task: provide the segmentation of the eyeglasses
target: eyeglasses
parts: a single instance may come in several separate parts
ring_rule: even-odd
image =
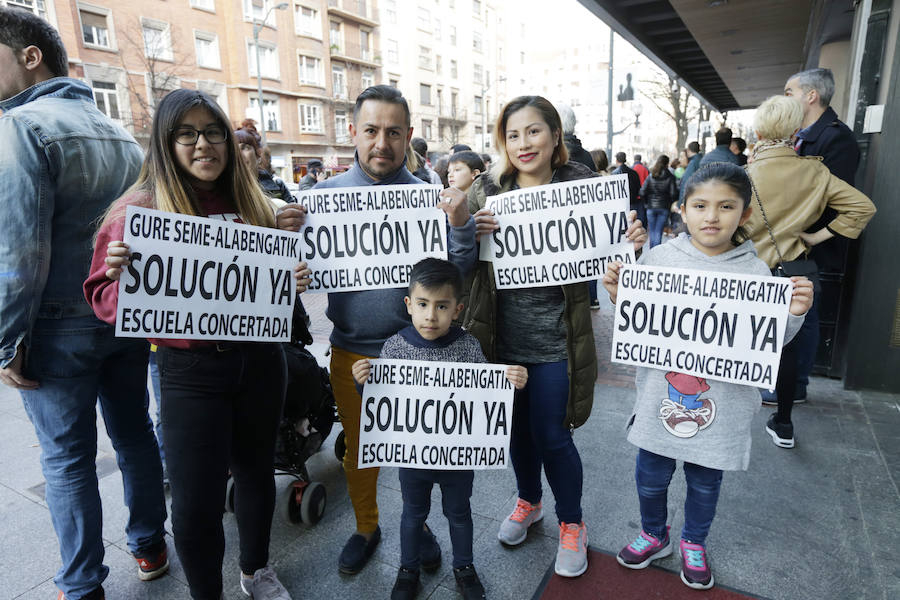
[[[185,126],[172,130],[175,135],[175,142],[182,145],[192,145],[196,144],[201,133],[209,144],[217,144],[224,143],[228,136],[227,130],[220,126],[214,125],[207,128],[201,131],[189,126]]]

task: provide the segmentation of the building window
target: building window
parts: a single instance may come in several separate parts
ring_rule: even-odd
[[[261,68],[260,72],[262,77],[270,79],[279,79],[280,70],[278,60],[277,50],[274,45],[259,43],[259,51]],[[247,44],[248,50],[248,56],[249,72],[250,76],[256,77],[258,73],[257,69],[256,54],[256,45],[251,41]]]
[[[268,99],[264,98],[263,103],[263,115],[265,122],[265,127],[267,131],[281,131],[281,127],[279,103],[277,99]],[[257,96],[250,96],[249,100],[250,104],[247,113],[252,118],[258,118],[259,114],[259,102]]]
[[[399,49],[398,42],[394,40],[387,40],[387,46],[388,62],[391,64],[399,64]]]
[[[419,48],[419,60],[418,64],[419,68],[430,70],[432,69],[431,49],[427,47],[421,46]]]
[[[0,5],[4,5],[26,10],[48,21],[48,16],[46,8],[46,4],[45,0],[6,0],[4,1],[0,1]]]
[[[349,143],[350,139],[348,128],[348,118],[346,110],[335,110],[335,121],[334,125],[335,129],[335,141],[338,143]]]
[[[474,14],[480,16],[481,12],[481,1],[479,0],[473,0],[472,5],[472,9]]]
[[[436,41],[440,41],[442,34],[442,30],[440,21],[435,17],[434,28],[434,37]]]
[[[456,27],[452,25],[449,28],[449,39],[450,43],[452,46],[456,46]]]
[[[304,5],[295,4],[294,7],[295,34],[321,39],[322,35],[321,30],[321,24],[318,10]]]
[[[321,116],[322,114],[322,108],[319,104],[303,103],[299,103],[299,109],[300,131],[306,133],[323,133]]]
[[[367,61],[372,59],[371,40],[371,31],[362,29],[360,31],[360,58]]]
[[[430,13],[428,9],[420,6],[417,13],[417,27],[424,31],[430,31]]]
[[[361,86],[363,90],[367,88],[375,85],[374,73],[370,71],[363,71],[361,74]]]
[[[278,11],[276,10],[268,11],[273,5],[271,0],[243,0],[244,14],[245,19],[256,22],[262,21],[263,17],[268,13],[268,17],[264,24],[274,28],[276,24],[275,15]]]
[[[318,58],[304,55],[298,55],[298,64],[299,82],[302,84],[320,86],[322,85],[321,70],[322,61]]]
[[[477,84],[483,84],[483,69],[482,65],[474,64],[473,67],[473,81]]]
[[[435,60],[435,70],[437,75],[442,75],[442,58],[440,55],[436,55]]]
[[[111,49],[113,47],[110,32],[110,26],[108,20],[108,14],[101,14],[81,9],[79,13],[81,21],[82,33],[82,38],[85,45]]]
[[[420,84],[420,104],[425,105],[431,105],[431,86],[426,84]]]
[[[208,68],[217,69],[221,68],[220,56],[218,40],[216,35],[212,33],[200,32],[195,32],[195,45],[198,66]]]
[[[157,59],[171,61],[173,57],[170,28],[168,23],[155,20],[142,18],[142,31],[144,44],[145,56],[152,59]]]
[[[394,79],[390,79],[389,82],[390,87],[396,88],[399,89],[399,80]]]
[[[329,41],[332,50],[338,53],[343,53],[343,39],[341,23],[340,22],[330,21],[329,32]]]
[[[427,140],[433,140],[432,124],[432,120],[422,120],[422,137]]]
[[[386,14],[388,23],[393,24],[397,23],[397,10],[396,0],[386,0]]]
[[[214,12],[215,8],[214,4],[214,0],[190,0],[190,5],[195,8],[198,8]]]
[[[97,108],[108,117],[117,122],[121,123],[121,116],[119,112],[117,86],[113,83],[98,81],[92,82],[92,90]]]
[[[343,67],[334,65],[332,67],[332,73],[333,95],[336,98],[346,99],[348,93],[346,83],[345,71]]]
[[[476,51],[481,52],[483,47],[481,32],[473,31],[473,49]]]
[[[450,75],[452,79],[457,79],[458,75],[458,65],[457,60],[451,59],[450,64]]]
[[[483,113],[483,98],[480,96],[474,96],[474,110],[475,114],[480,115]]]

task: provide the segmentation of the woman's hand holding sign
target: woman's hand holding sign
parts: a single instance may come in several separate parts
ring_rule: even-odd
[[[371,364],[368,359],[362,359],[353,363],[351,370],[352,375],[357,384],[362,385],[367,381],[371,370]]]
[[[617,261],[607,263],[607,270],[601,280],[602,283],[609,295],[610,300],[614,305],[616,302],[618,288],[619,272],[624,263]]]
[[[527,369],[525,367],[518,365],[512,365],[507,368],[506,372],[506,376],[510,383],[517,389],[523,389],[527,383],[528,375]]]
[[[489,235],[500,228],[498,220],[494,215],[493,209],[488,208],[484,208],[474,213],[474,218],[476,226],[476,241],[479,240],[482,235]]]
[[[308,267],[305,261],[297,264],[293,270],[293,275],[296,281],[296,292],[299,293],[305,292],[311,282],[311,271]]]
[[[812,281],[805,277],[799,276],[794,276],[790,278],[793,283],[793,288],[789,310],[790,314],[797,316],[805,315],[813,303],[814,290]]]
[[[281,230],[297,232],[304,225],[307,211],[306,207],[295,203],[290,203],[279,208],[276,214],[276,222],[277,228]]]
[[[648,238],[647,232],[640,221],[637,218],[637,211],[631,210],[628,214],[629,227],[626,231],[626,238],[634,243],[634,251],[636,252],[647,242]]]
[[[130,264],[131,251],[129,246],[121,241],[112,241],[108,244],[107,253],[105,260],[105,264],[109,267],[106,272],[106,277],[113,281],[119,280],[123,267]]]

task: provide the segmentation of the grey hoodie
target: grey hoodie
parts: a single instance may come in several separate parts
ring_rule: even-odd
[[[746,470],[749,463],[752,419],[760,408],[761,400],[758,388],[696,377],[665,370],[639,367],[636,374],[637,398],[628,425],[628,441],[639,447],[659,455],[722,470]],[[643,255],[637,263],[652,266],[689,268],[703,271],[730,272],[748,275],[771,275],[770,269],[757,256],[756,250],[750,241],[717,256],[707,256],[694,247],[687,232],[673,240],[655,247]],[[785,344],[797,333],[805,317],[789,315],[785,340]],[[682,403],[671,400],[669,388],[679,388],[675,395],[697,396],[693,400]]]

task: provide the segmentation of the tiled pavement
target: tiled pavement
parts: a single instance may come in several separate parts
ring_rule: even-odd
[[[717,516],[708,543],[717,582],[763,597],[777,599],[900,599],[900,499],[900,395],[845,391],[837,381],[815,378],[810,387],[811,402],[794,410],[798,445],[793,451],[774,448],[763,429],[768,410],[757,415],[750,471],[726,474]],[[396,469],[384,469],[378,484],[384,538],[370,565],[356,577],[342,577],[336,570],[336,556],[354,524],[341,470],[331,450],[334,433],[323,450],[308,463],[313,478],[327,485],[328,503],[323,520],[311,529],[287,524],[276,514],[271,545],[272,562],[294,598],[387,598],[399,560],[398,526],[401,504]],[[0,598],[55,599],[52,577],[59,564],[56,541],[42,496],[43,484],[36,438],[16,392],[0,387]],[[630,368],[608,364],[611,306],[606,306],[594,316],[601,367],[592,417],[575,435],[584,464],[584,511],[592,546],[614,552],[637,533],[639,520],[633,477],[634,448],[624,440],[624,423],[633,399]],[[514,480],[511,470],[477,473],[473,500],[476,564],[492,599],[530,599],[554,559],[557,529],[551,517],[538,524],[522,546],[513,550],[500,547],[495,538],[498,525],[514,504]],[[170,541],[173,564],[170,575],[151,583],[139,582],[125,544],[121,481],[110,445],[99,420],[101,436],[98,460],[110,575],[105,584],[109,600],[188,598],[184,577]],[[232,515],[226,515],[225,597],[242,598],[238,583],[236,526]],[[456,598],[448,560],[435,575],[424,575],[421,598],[443,599]],[[325,296],[306,295],[306,304],[314,320],[315,352],[321,357],[326,351],[329,326],[323,316]],[[677,475],[670,491],[670,520],[676,532],[682,524],[683,477]],[[449,536],[436,491],[430,521],[448,557]],[[677,557],[660,560],[662,567],[677,570]],[[210,510],[218,510],[219,499],[210,498]],[[286,478],[279,478],[279,491],[287,486]]]

